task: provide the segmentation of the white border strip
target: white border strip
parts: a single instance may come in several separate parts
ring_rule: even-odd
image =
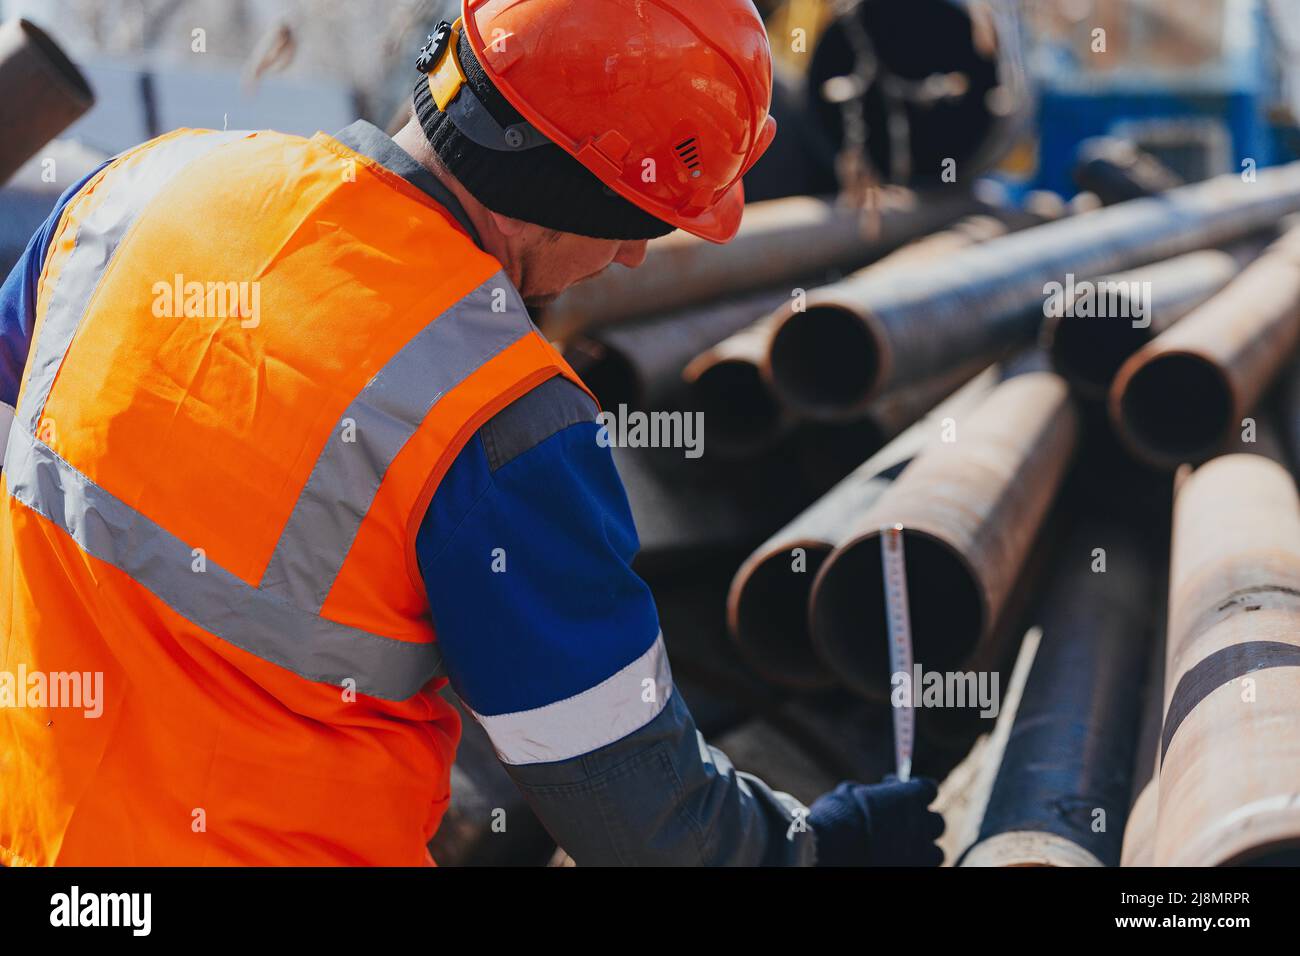
[[[604,681],[575,696],[536,709],[494,716],[484,716],[471,711],[488,734],[501,760],[512,765],[561,761],[591,752],[623,738],[649,723],[664,709],[672,693],[672,678],[661,632],[649,649],[640,657]],[[653,695],[647,682],[653,682]]]

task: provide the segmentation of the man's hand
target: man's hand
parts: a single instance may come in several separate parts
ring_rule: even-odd
[[[818,866],[939,866],[943,860],[943,852],[933,843],[945,830],[941,815],[927,809],[938,793],[934,781],[922,778],[901,782],[891,776],[876,786],[845,781],[815,801],[810,809],[808,819],[816,836]]]

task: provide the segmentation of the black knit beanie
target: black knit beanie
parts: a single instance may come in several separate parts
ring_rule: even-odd
[[[520,151],[500,151],[480,146],[461,133],[434,101],[425,74],[418,75],[414,90],[415,112],[428,141],[443,164],[478,201],[497,213],[559,231],[604,239],[636,240],[655,238],[672,232],[675,227],[649,214],[609,189],[589,170],[553,142]],[[466,41],[457,44],[460,63],[469,87],[496,121],[504,128],[525,121],[496,89]]]

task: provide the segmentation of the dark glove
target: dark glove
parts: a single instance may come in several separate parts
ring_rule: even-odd
[[[878,785],[844,782],[815,801],[809,810],[808,821],[815,833],[818,866],[940,866],[944,855],[934,842],[944,831],[943,817],[927,808],[937,795],[937,787],[933,781],[921,777],[901,783],[891,775]]]

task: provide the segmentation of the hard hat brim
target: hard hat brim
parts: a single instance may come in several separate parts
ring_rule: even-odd
[[[691,217],[678,216],[664,220],[691,234],[715,243],[724,244],[734,238],[738,231],[743,217],[744,203],[743,181],[737,180],[714,206],[699,215]]]

